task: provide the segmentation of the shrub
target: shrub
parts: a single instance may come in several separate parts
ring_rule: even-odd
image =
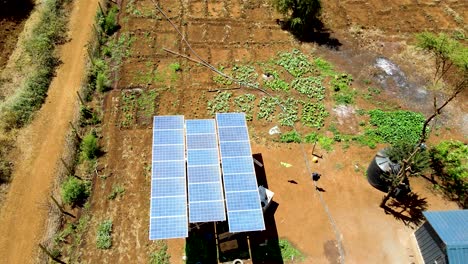
[[[112,220],[105,220],[99,224],[97,231],[97,237],[96,244],[98,249],[107,249],[111,248],[112,244],[112,238],[111,234],[113,225]]]
[[[80,145],[80,156],[82,160],[92,160],[96,158],[99,152],[99,148],[97,143],[97,139],[94,133],[90,131],[83,139]]]
[[[442,181],[444,189],[449,196],[457,200],[462,207],[467,208],[468,206],[468,146],[460,141],[443,141],[429,151],[432,162],[431,166]]]
[[[395,163],[402,163],[403,160],[408,158],[415,149],[417,145],[406,142],[400,142],[393,144],[389,149],[388,147],[385,151],[391,161]],[[429,167],[429,161],[430,163],[429,155],[428,151],[423,150],[416,153],[413,157],[410,163],[408,164],[411,168],[412,175],[415,175],[423,171]]]
[[[107,76],[104,72],[98,72],[96,76],[96,89],[97,91],[102,93],[109,90],[109,80]]]
[[[160,242],[160,247],[157,251],[150,254],[150,258],[149,263],[152,264],[170,264],[170,256],[167,251],[167,244],[164,242]]]
[[[98,13],[97,18],[98,24],[104,33],[108,35],[111,35],[118,30],[119,26],[117,20],[118,13],[119,11],[118,6],[114,5],[108,10],[107,14],[103,14],[100,12]]]
[[[63,201],[67,204],[75,205],[83,203],[89,196],[91,191],[91,186],[89,182],[83,181],[71,176],[69,176],[61,186],[61,194]]]
[[[300,134],[295,131],[293,131],[285,133],[280,136],[280,142],[287,143],[301,143],[301,138]]]

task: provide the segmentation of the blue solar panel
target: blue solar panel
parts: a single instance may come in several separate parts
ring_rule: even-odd
[[[251,156],[251,148],[249,142],[245,141],[243,142],[224,142],[220,144],[220,146],[221,156],[226,157],[250,156]]]
[[[187,216],[186,215],[182,216],[167,217],[155,218],[150,218],[150,230],[149,240],[163,239],[178,238],[188,237],[188,231]]]
[[[220,169],[219,163],[215,165],[203,166],[191,166],[187,168],[188,172],[188,182],[193,183],[214,182],[219,181]]]
[[[153,240],[156,239],[183,238],[188,236],[187,194],[186,191],[185,156],[184,121],[183,116],[155,116],[153,122],[152,170],[150,214],[150,231],[149,238]]]
[[[251,151],[250,142],[244,113],[224,113],[222,114],[216,114],[222,166],[228,218],[229,232],[241,232],[265,230],[265,226],[263,216],[253,162]]]
[[[196,223],[199,222],[204,222],[208,219],[226,219],[225,213],[224,202],[214,201],[209,202],[189,203],[190,213],[190,222]]]
[[[187,135],[187,149],[217,149],[217,141],[216,134],[198,134],[194,135]]]
[[[185,161],[161,161],[153,163],[152,170],[152,177],[153,179],[158,178],[180,178],[184,177],[185,173]]]
[[[249,140],[248,132],[245,127],[218,127],[219,137],[223,138],[223,142],[232,141],[249,141]]]
[[[187,151],[187,160],[188,166],[197,166],[210,165],[214,165],[216,161],[219,165],[218,150],[216,149],[190,150],[189,148]]]
[[[263,211],[260,209],[256,210],[244,211],[228,211],[228,219],[229,231],[232,233],[238,232],[253,231],[258,231],[265,230],[265,226],[263,220]]]
[[[208,120],[186,120],[187,163],[189,206],[189,222],[193,223],[200,222],[225,221],[226,217],[219,162],[219,154],[215,123],[214,119]]]
[[[240,127],[245,127],[247,126],[246,122],[245,115],[244,113],[220,113],[216,114],[216,119],[218,127],[231,127],[235,126]]]

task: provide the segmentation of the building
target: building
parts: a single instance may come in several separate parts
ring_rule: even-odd
[[[451,211],[429,211],[423,213],[427,221],[415,232],[415,236],[422,258],[426,264],[464,264],[468,263],[468,210],[453,210]]]

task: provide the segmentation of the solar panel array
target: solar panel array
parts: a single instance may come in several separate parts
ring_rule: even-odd
[[[150,230],[149,238],[152,240],[158,239],[179,238],[184,238],[188,236],[187,196],[186,189],[185,154],[184,129],[184,116],[156,116],[153,120],[152,172],[151,191],[150,214]]]
[[[246,121],[244,113],[224,113],[216,115],[217,126],[218,132],[225,192],[229,227],[229,232],[241,232],[265,230],[265,227],[254,167]]]
[[[214,118],[207,120],[186,120],[187,167],[189,207],[189,223],[205,222],[222,221],[226,220],[224,201],[219,160],[218,145]]]

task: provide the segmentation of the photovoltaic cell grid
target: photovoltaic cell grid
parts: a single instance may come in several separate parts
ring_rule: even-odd
[[[185,154],[184,129],[184,116],[155,116],[153,120],[152,172],[151,191],[150,214],[150,232],[149,236],[150,240],[174,238],[184,238],[188,236],[187,196],[186,189]]]
[[[229,229],[230,232],[241,232],[265,230],[265,227],[256,178],[253,162],[249,137],[244,113],[223,113],[221,114],[216,114],[216,118],[221,156],[221,160],[226,198]]]
[[[224,221],[226,219],[223,193],[222,188],[217,137],[214,118],[207,120],[186,120],[187,167],[189,207],[189,223],[220,221]]]

